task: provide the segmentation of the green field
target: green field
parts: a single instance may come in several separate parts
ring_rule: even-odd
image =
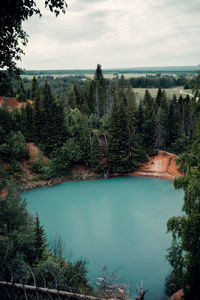
[[[179,92],[183,91],[185,93],[192,93],[192,91],[190,89],[186,90],[185,91],[183,86],[179,86],[181,87],[178,87],[166,89],[165,90],[168,98],[172,98],[174,94],[178,97],[179,97],[181,93]],[[138,102],[143,99],[145,94],[146,88],[135,88],[133,89],[136,97],[136,99]],[[148,90],[153,98],[156,97],[158,90],[157,88],[149,88]],[[186,94],[182,94],[183,97],[186,97]]]

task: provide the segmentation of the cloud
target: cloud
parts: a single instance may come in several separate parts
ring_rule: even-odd
[[[33,17],[25,24],[25,30],[30,34],[29,45],[25,50],[26,54],[22,62],[23,67],[35,69],[49,68],[95,68],[97,63],[101,63],[104,68],[167,65],[187,65],[198,64],[200,60],[200,42],[199,38],[200,22],[199,14],[200,6],[200,0],[125,0],[68,0],[68,8],[67,13],[56,18],[48,12],[44,13],[43,18]]]

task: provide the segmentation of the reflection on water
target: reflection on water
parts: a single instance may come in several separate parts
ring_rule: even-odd
[[[78,182],[70,182],[48,188],[43,188],[23,193],[23,196],[27,199],[28,207],[31,211],[38,212],[41,222],[44,226],[50,238],[60,235],[65,243],[66,253],[72,252],[72,259],[84,258],[89,262],[88,267],[90,280],[93,284],[98,275],[102,275],[102,267],[106,264],[111,272],[120,266],[118,273],[124,283],[129,284],[133,290],[136,283],[143,280],[145,289],[150,289],[144,299],[155,300],[161,299],[164,294],[164,279],[169,269],[169,266],[165,259],[166,250],[170,245],[170,237],[166,233],[166,223],[169,217],[174,215],[181,214],[181,210],[183,198],[183,192],[180,190],[174,190],[171,182],[162,179],[129,177],[105,180]]]

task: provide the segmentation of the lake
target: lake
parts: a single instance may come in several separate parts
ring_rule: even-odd
[[[88,261],[88,277],[93,285],[98,276],[103,275],[102,269],[106,265],[110,273],[116,270],[116,275],[120,275],[121,283],[128,284],[133,292],[136,284],[143,280],[144,288],[149,290],[144,299],[151,300],[160,300],[164,295],[164,280],[170,268],[168,263],[165,259],[166,249],[170,247],[171,235],[166,233],[166,223],[171,216],[180,215],[183,202],[183,191],[174,189],[171,181],[154,178],[130,177],[91,181],[67,182],[59,185],[37,189],[23,193],[22,196],[26,199],[29,210],[38,213],[42,224],[45,228],[50,240],[59,235],[65,243],[65,255],[75,261],[81,257]]]

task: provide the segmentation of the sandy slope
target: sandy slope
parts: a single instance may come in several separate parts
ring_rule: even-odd
[[[182,176],[183,174],[178,170],[179,166],[177,165],[176,164],[176,159],[178,156],[174,154],[165,151],[159,150],[157,155],[153,157],[149,157],[149,161],[147,163],[141,164],[137,171],[128,174],[134,176],[135,176],[156,177],[173,180],[174,176]]]

